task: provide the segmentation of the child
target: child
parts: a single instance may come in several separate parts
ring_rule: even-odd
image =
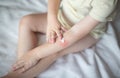
[[[15,72],[19,71],[20,73],[24,72],[28,69],[27,73],[24,73],[24,75],[28,75],[27,78],[37,76],[40,72],[45,70],[52,63],[59,57],[60,57],[66,54],[81,51],[92,46],[93,45],[101,38],[106,31],[107,29],[107,23],[108,21],[112,21],[114,13],[113,13],[117,0],[61,0],[48,0],[48,13],[38,14],[34,14],[28,15],[23,17],[20,23],[20,28],[19,32],[20,32],[19,36],[18,53],[18,61],[14,64],[13,68],[14,72]],[[40,36],[42,36],[42,34],[46,34],[46,40],[48,41],[41,45],[37,46],[38,41],[36,32],[40,32]],[[10,75],[9,73],[8,77],[11,76],[15,77],[14,76],[15,74]],[[32,68],[30,67],[35,66]],[[61,3],[61,8],[60,6]]]

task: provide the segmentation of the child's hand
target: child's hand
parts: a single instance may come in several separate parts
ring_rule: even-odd
[[[49,20],[48,21],[47,34],[47,39],[46,37],[47,41],[47,42],[54,43],[55,42],[57,37],[61,39],[62,39],[63,35],[63,32],[67,31],[65,30],[67,29],[63,28],[57,19],[51,19]]]
[[[30,52],[27,53],[16,62],[13,66],[13,71],[20,70],[20,73],[23,73],[24,72],[33,66],[37,63],[39,59],[36,57],[38,56]]]

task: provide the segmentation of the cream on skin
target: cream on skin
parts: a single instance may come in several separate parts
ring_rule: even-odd
[[[68,42],[63,38],[62,38],[59,45],[63,47],[66,47],[68,44]]]

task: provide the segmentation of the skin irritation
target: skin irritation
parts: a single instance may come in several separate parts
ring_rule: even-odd
[[[63,37],[60,41],[60,46],[65,47],[69,44],[68,43]]]

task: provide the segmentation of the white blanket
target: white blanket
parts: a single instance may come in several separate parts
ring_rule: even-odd
[[[63,57],[62,57],[55,62],[49,69],[44,72],[40,74],[38,78],[120,78],[120,50],[118,46],[116,38],[112,27],[110,23],[107,32],[99,42],[94,46],[95,50],[94,50],[90,48],[86,49],[82,52],[79,52],[75,54],[70,54]],[[31,13],[46,12],[47,8],[47,3],[46,5],[47,0],[5,0],[0,0],[0,77],[6,74],[10,69],[15,59],[16,53],[16,49],[18,37],[18,27],[19,21],[23,15],[29,14]]]

